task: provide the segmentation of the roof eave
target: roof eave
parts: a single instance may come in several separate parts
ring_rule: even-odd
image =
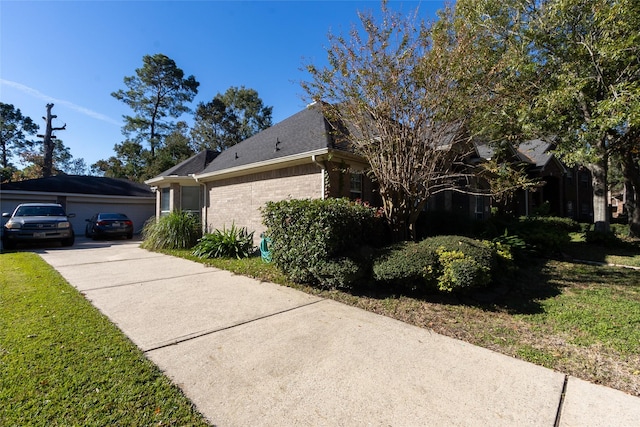
[[[340,150],[335,150],[326,148],[310,151],[289,156],[239,166],[202,174],[195,174],[195,179],[200,182],[213,181],[267,171],[307,164],[329,159],[330,155],[342,158],[357,160],[363,162],[362,158],[352,153]]]
[[[168,184],[177,183],[182,184],[195,183],[196,181],[193,175],[184,176],[174,175],[170,175],[168,176],[158,176],[144,181],[145,184],[152,186],[158,186],[162,184]]]

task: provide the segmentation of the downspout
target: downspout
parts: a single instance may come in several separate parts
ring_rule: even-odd
[[[194,180],[202,187],[203,191],[203,197],[202,201],[203,203],[201,208],[202,220],[202,230],[203,234],[207,232],[207,221],[208,217],[207,204],[207,188],[205,183],[199,181],[195,174],[191,174]]]
[[[311,161],[317,166],[321,169],[321,199],[325,199],[325,169],[324,165],[317,160],[317,156],[315,154],[311,156]]]

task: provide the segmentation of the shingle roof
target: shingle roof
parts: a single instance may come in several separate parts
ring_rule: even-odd
[[[554,155],[549,151],[551,148],[551,144],[540,139],[530,140],[522,143],[516,148],[521,159],[538,167],[544,167],[551,159]]]
[[[51,177],[27,180],[2,184],[1,191],[25,191],[78,194],[103,195],[138,197],[148,197],[153,198],[155,196],[148,185],[127,180],[114,178],[89,176],[63,175],[59,175]]]
[[[341,149],[336,144],[331,133],[331,126],[323,114],[321,103],[316,103],[290,117],[227,149],[221,153],[201,172],[208,173],[285,157],[328,148]]]
[[[192,174],[199,173],[205,169],[210,163],[213,160],[219,155],[219,151],[209,150],[203,150],[186,160],[163,172],[157,176],[163,177],[175,175],[180,176],[187,176]]]

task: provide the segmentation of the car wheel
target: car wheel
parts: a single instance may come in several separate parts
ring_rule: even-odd
[[[128,233],[126,237],[126,238],[130,240],[131,238],[132,240],[133,234],[134,233]]]
[[[3,242],[3,248],[7,250],[11,250],[16,248],[16,242],[12,241],[8,239],[3,239],[2,244]]]
[[[66,239],[62,239],[61,242],[62,246],[69,247],[67,246],[71,246],[74,244],[75,238],[74,236],[71,237]]]
[[[87,238],[91,237],[90,234],[89,230],[87,227],[85,230],[85,237]]]

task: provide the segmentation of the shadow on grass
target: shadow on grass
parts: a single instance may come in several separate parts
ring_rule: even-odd
[[[547,260],[533,258],[528,260],[526,265],[508,276],[500,277],[493,285],[486,289],[479,289],[464,293],[450,293],[409,291],[389,288],[381,284],[361,286],[348,292],[356,297],[363,297],[375,299],[406,297],[434,304],[472,306],[487,311],[503,311],[512,314],[536,314],[544,312],[541,301],[558,296],[566,285],[560,279],[563,274],[556,268],[550,268]],[[574,278],[585,283],[593,282],[592,277],[586,275]]]

